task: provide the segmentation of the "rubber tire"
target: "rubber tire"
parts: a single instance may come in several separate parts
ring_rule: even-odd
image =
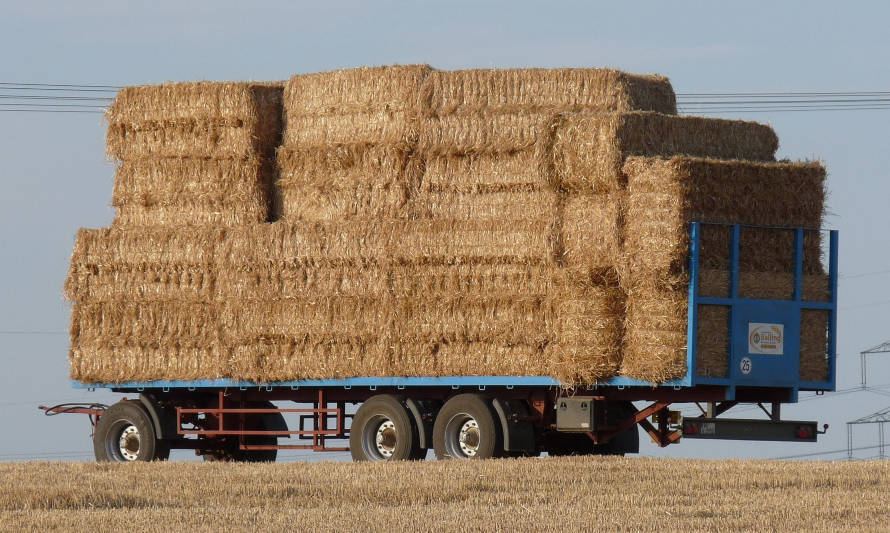
[[[489,399],[477,394],[460,394],[449,399],[443,406],[436,417],[433,433],[433,442],[436,459],[470,459],[479,460],[499,457],[504,454],[500,425],[499,421]],[[466,415],[476,420],[479,433],[479,444],[475,455],[469,457],[463,454],[451,454],[446,443],[446,433],[450,421],[460,415]]]
[[[411,414],[402,402],[401,398],[396,396],[383,394],[371,397],[360,406],[353,418],[350,430],[350,452],[354,461],[371,461],[375,462],[409,460],[417,460],[425,457],[427,451],[419,447],[419,440],[416,428]],[[366,450],[366,440],[372,437],[366,433],[372,431],[376,432],[377,427],[372,427],[375,417],[384,417],[393,422],[397,437],[392,456],[386,457]]]
[[[134,401],[121,401],[108,408],[100,418],[96,426],[93,438],[94,452],[97,462],[129,462],[116,452],[119,445],[120,431],[128,425],[134,425],[140,434],[140,444],[135,461],[149,461],[164,459],[164,445],[158,446],[154,426],[149,415],[139,403]],[[169,457],[169,447],[166,447],[166,453]]]
[[[226,449],[203,454],[204,461],[211,462],[240,462],[253,463],[276,462],[278,450],[239,450],[238,437],[234,436]],[[250,418],[246,420],[246,429],[259,430],[266,430],[272,428],[287,427],[282,415],[270,413],[256,418]],[[261,445],[276,445],[279,437],[268,436],[246,436],[246,443]],[[275,409],[275,405],[265,400],[264,402],[255,402],[248,404],[249,408]]]

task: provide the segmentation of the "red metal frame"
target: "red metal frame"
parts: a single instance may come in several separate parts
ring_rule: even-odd
[[[326,445],[326,439],[348,439],[348,431],[345,427],[345,404],[339,401],[336,408],[328,408],[324,390],[320,390],[313,408],[306,409],[268,408],[248,408],[246,398],[239,398],[239,407],[227,407],[226,402],[226,391],[218,391],[218,406],[209,408],[187,408],[176,406],[176,425],[178,434],[202,436],[211,439],[223,436],[238,436],[240,450],[309,449],[316,451],[348,451],[349,447],[334,447]],[[283,430],[255,430],[245,429],[246,415],[276,414],[297,413],[309,415],[313,421],[313,429]],[[282,444],[270,445],[246,444],[244,436],[270,436],[283,437],[292,435],[312,439],[312,444]],[[193,415],[197,416],[202,414],[216,421],[216,427],[191,429],[183,429],[183,415]],[[225,415],[239,415],[237,429],[227,429]],[[328,428],[327,418],[332,415],[336,417],[337,423],[335,428]]]
[[[588,436],[597,444],[603,444],[638,424],[649,434],[655,443],[662,447],[668,446],[681,438],[682,434],[680,430],[671,430],[669,423],[669,407],[672,402],[660,401],[653,403],[627,418],[613,428],[589,433]],[[647,419],[655,414],[658,424],[657,428]]]

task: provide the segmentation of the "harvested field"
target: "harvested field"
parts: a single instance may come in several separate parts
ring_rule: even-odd
[[[113,531],[136,529],[149,531],[288,530],[298,524],[301,529],[335,528],[345,531],[529,531],[601,530],[614,531],[880,531],[890,489],[890,465],[887,461],[790,463],[771,461],[572,457],[481,461],[376,464],[310,463],[267,465],[209,463],[183,464],[7,463],[0,465],[0,480],[7,489],[0,494],[0,529],[22,531],[70,530]],[[671,471],[671,476],[652,476],[659,471]]]

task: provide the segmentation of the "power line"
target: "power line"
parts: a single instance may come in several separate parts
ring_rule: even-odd
[[[81,89],[85,88],[94,89],[120,89],[125,87],[123,86],[109,85],[94,85],[72,84],[60,84],[38,83],[12,82],[0,82],[0,86],[12,86],[35,87],[47,87],[70,88],[77,88]]]
[[[879,448],[881,445],[876,445],[872,446],[867,446],[854,448],[850,449],[846,448],[843,449],[810,453],[778,457],[772,458],[775,460],[782,460],[821,456],[830,455],[834,455],[840,453],[845,453],[849,451],[856,451]]]

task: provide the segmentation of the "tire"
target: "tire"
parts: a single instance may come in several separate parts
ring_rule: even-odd
[[[273,462],[277,460],[277,450],[241,450],[238,436],[230,436],[224,443],[222,449],[203,454],[204,460],[208,462],[245,462],[250,463]],[[281,413],[270,413],[261,415],[246,417],[245,422],[245,429],[252,430],[273,430],[288,429]],[[250,435],[245,437],[245,444],[262,445],[276,445],[279,437]],[[248,404],[249,408],[273,409],[276,407],[270,402],[256,402]]]
[[[419,448],[419,440],[412,416],[402,402],[401,398],[391,395],[377,395],[370,398],[361,405],[353,418],[350,430],[350,452],[354,461],[383,461],[416,460],[424,458],[427,450]]]
[[[166,459],[169,455],[169,446],[159,445],[152,422],[148,414],[138,402],[122,401],[110,406],[99,420],[94,433],[93,441],[96,460],[102,462],[127,462]]]
[[[502,436],[496,416],[489,400],[477,394],[462,394],[453,397],[445,403],[436,417],[433,434],[433,444],[437,459],[486,459],[501,456],[503,452]]]

